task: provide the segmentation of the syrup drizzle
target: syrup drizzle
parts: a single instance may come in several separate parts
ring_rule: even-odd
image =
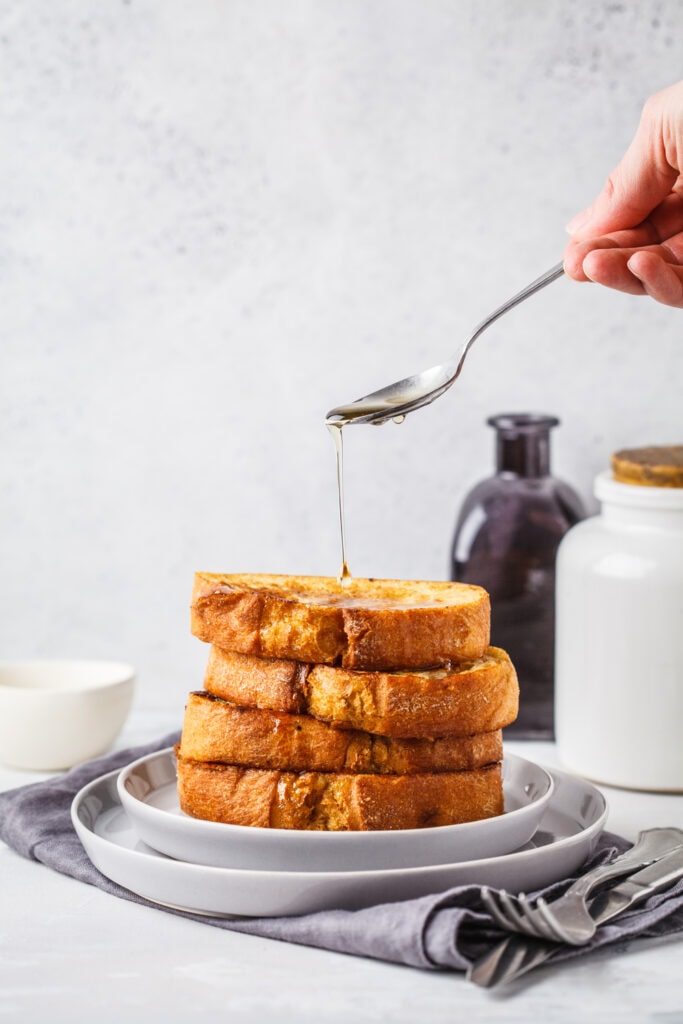
[[[343,451],[342,424],[327,420],[326,424],[335,445],[336,457],[337,479],[339,514],[341,545],[341,552],[342,560],[337,579],[340,584],[352,577],[348,566],[346,546],[344,501],[343,482]]]

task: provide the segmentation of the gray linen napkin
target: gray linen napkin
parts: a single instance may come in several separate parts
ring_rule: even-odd
[[[463,971],[502,936],[482,906],[479,885],[463,885],[441,893],[395,903],[381,904],[356,911],[330,910],[294,917],[223,920],[155,906],[103,876],[91,863],[71,824],[70,807],[74,796],[85,784],[142,756],[173,745],[180,737],[177,732],[151,744],[119,751],[77,767],[62,775],[0,794],[0,839],[20,854],[119,897],[220,928],[423,968]],[[666,893],[655,895],[642,905],[602,928],[588,946],[579,948],[558,947],[553,962],[581,955],[608,944],[625,944],[636,938],[660,938],[683,930],[683,880]],[[587,866],[610,859],[631,845],[620,837],[604,831]],[[544,889],[545,896],[559,894],[570,880],[561,881]]]

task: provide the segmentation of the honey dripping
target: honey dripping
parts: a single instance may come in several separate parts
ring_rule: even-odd
[[[343,450],[342,425],[336,422],[326,421],[328,429],[332,437],[336,453],[336,462],[339,516],[341,544],[341,554],[342,558],[341,565],[337,578],[339,583],[351,578],[351,574],[348,564],[346,547],[343,478]]]
[[[337,481],[342,560],[337,579],[340,584],[351,579],[351,573],[348,564],[346,546],[343,483],[343,445],[342,430],[345,422],[354,422],[350,420],[328,420],[325,423],[332,437],[336,453]],[[399,424],[404,423],[405,415],[400,413],[390,418],[394,423]]]

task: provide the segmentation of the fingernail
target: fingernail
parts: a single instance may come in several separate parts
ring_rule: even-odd
[[[638,261],[634,253],[627,261],[626,265],[629,270],[636,278],[640,279],[640,275],[638,272],[637,267],[638,266],[634,267],[634,260],[637,264]]]

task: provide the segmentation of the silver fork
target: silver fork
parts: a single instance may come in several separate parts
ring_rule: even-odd
[[[683,831],[675,828],[659,828],[642,831],[633,847],[609,864],[601,865],[577,879],[563,895],[549,903],[541,897],[533,902],[523,893],[513,896],[505,891],[483,887],[481,891],[482,901],[493,919],[502,929],[551,941],[577,945],[587,944],[595,933],[597,925],[587,908],[587,899],[601,883],[655,862],[668,853],[683,846]]]

